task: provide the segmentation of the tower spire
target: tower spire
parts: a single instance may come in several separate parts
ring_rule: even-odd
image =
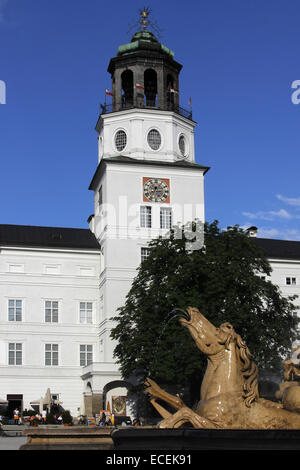
[[[144,7],[144,8],[139,10],[140,15],[140,19],[139,24],[140,22],[140,26],[144,31],[147,29],[148,23],[149,22],[148,17],[151,12],[150,8],[145,6]]]

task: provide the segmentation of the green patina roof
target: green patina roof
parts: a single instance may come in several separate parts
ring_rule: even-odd
[[[117,56],[128,54],[137,50],[145,43],[152,44],[160,45],[162,51],[167,54],[172,58],[174,57],[174,52],[159,42],[151,31],[147,31],[141,30],[143,31],[137,31],[132,38],[131,42],[119,46],[117,53]]]

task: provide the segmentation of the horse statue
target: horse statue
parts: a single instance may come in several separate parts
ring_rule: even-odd
[[[145,380],[146,392],[150,394],[150,400],[163,419],[158,425],[159,428],[178,428],[186,423],[190,423],[194,428],[261,429],[300,429],[300,413],[291,411],[281,403],[273,402],[259,397],[258,388],[258,369],[246,344],[236,332],[230,323],[223,323],[218,329],[213,325],[195,308],[190,307],[181,315],[179,320],[182,326],[187,327],[198,348],[207,356],[208,362],[206,371],[201,386],[201,399],[195,411],[187,407],[178,396],[174,396],[161,389],[151,378]],[[161,400],[169,404],[175,411],[174,415],[167,410],[156,400]]]

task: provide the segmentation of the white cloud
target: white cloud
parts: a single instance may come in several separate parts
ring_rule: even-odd
[[[247,212],[243,212],[242,215],[252,220],[254,219],[258,219],[271,221],[277,218],[288,220],[293,218],[294,217],[290,213],[283,209],[281,209],[277,211],[259,211],[255,213]]]
[[[258,229],[258,233],[257,236],[261,238],[272,238],[285,240],[289,240],[300,241],[300,230],[294,229],[286,229],[282,230],[275,228],[263,228],[263,227]]]
[[[262,238],[271,238],[276,239],[289,240],[300,241],[300,230],[298,229],[282,229],[271,227],[258,227],[258,230],[257,237]],[[252,225],[249,222],[239,226],[244,230],[246,230]]]
[[[277,199],[278,199],[284,202],[289,205],[294,206],[300,206],[300,197],[292,198],[286,197],[279,194],[276,195]]]

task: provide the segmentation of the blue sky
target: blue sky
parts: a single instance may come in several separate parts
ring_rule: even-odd
[[[183,64],[180,86],[182,107],[187,107],[191,95],[194,118],[197,122],[195,137],[197,162],[212,167],[206,176],[206,220],[218,219],[222,227],[237,224],[244,226],[257,225],[260,237],[300,240],[300,105],[292,102],[292,82],[300,79],[299,45],[300,41],[300,0],[163,0],[149,0],[153,18],[162,30],[161,42],[174,51],[176,60]],[[134,31],[128,33],[129,27],[138,19],[138,10],[145,4],[138,1],[68,0],[0,0],[0,80],[6,84],[6,104],[0,104],[0,156],[1,160],[0,223],[77,227],[87,227],[87,218],[93,211],[93,196],[88,187],[97,164],[97,136],[94,129],[105,88],[110,88],[110,75],[106,72],[109,61],[116,53],[118,46],[129,41]]]

